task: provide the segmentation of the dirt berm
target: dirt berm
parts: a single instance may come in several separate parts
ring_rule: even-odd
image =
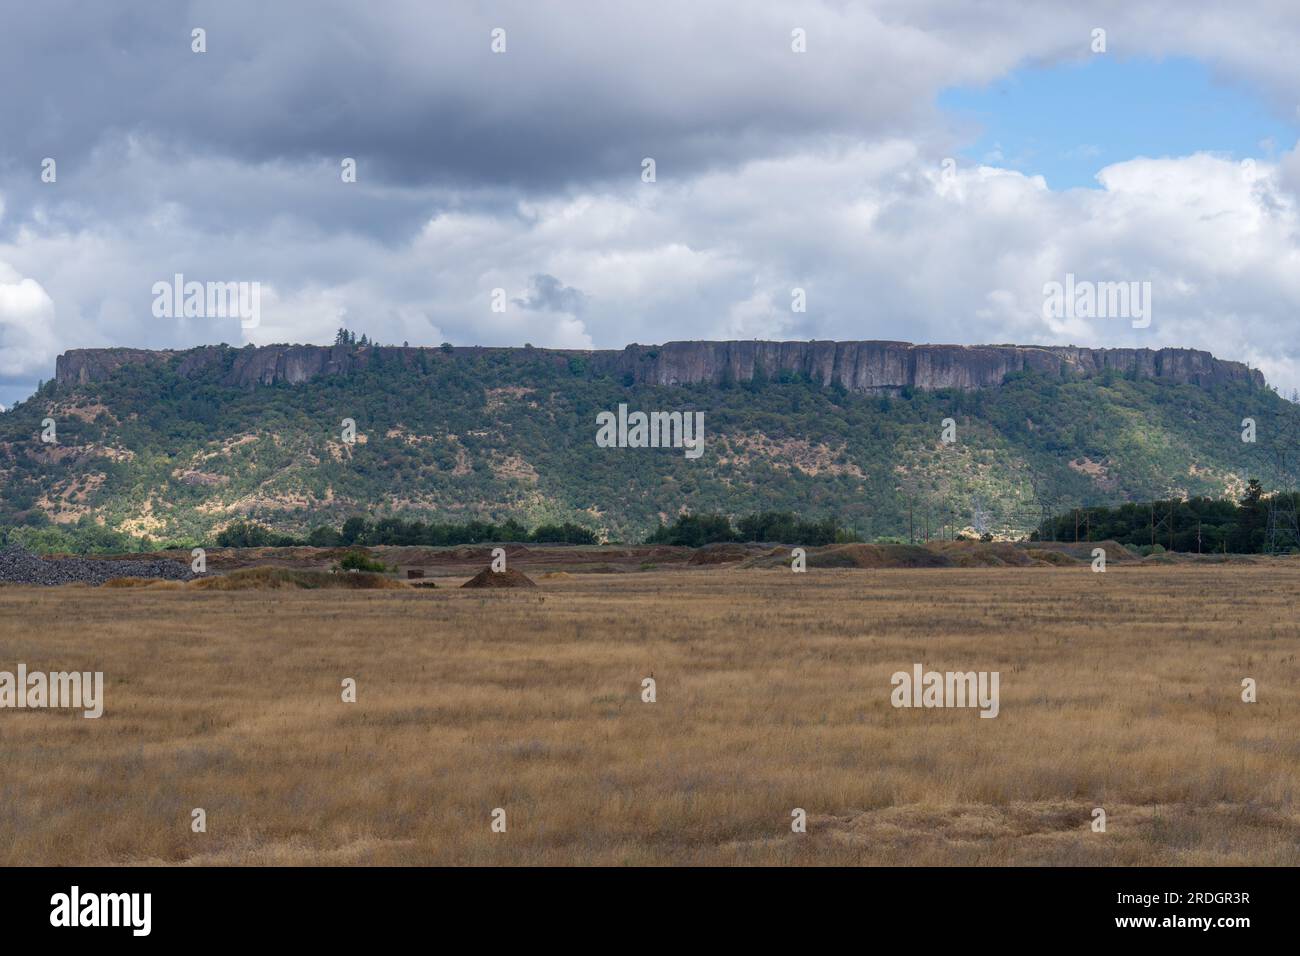
[[[484,569],[463,584],[461,588],[533,588],[537,585],[527,576],[518,570],[512,569],[496,572],[489,567]]]

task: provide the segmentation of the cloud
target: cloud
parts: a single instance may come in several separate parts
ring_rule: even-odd
[[[950,137],[934,107],[935,93],[950,86],[988,84],[1023,63],[1051,63],[1088,57],[1091,30],[1103,19],[1114,55],[1191,55],[1211,63],[1222,76],[1255,85],[1292,116],[1300,74],[1293,51],[1300,28],[1285,2],[1257,4],[1249,17],[1216,4],[1170,0],[1090,12],[1068,2],[979,4],[945,0],[914,0],[853,4],[830,0],[758,4],[743,0],[668,0],[650,5],[577,0],[561,6],[516,0],[486,6],[398,0],[378,6],[331,0],[267,4],[244,0],[166,4],[140,2],[90,6],[72,0],[49,0],[8,10],[0,45],[0,85],[33,93],[0,101],[0,122],[14,174],[29,172],[43,155],[59,159],[61,179],[74,182],[96,149],[125,135],[171,144],[171,158],[218,156],[255,169],[316,162],[323,174],[347,157],[358,159],[360,181],[394,186],[511,187],[534,190],[636,178],[643,156],[655,156],[664,175],[678,178],[801,149],[815,139],[896,137],[940,141]],[[190,30],[200,23],[207,32],[207,53],[191,52]],[[791,30],[797,26],[808,33],[807,53],[791,52]],[[491,53],[492,29],[507,30],[507,52]]]
[[[566,286],[553,276],[544,274],[533,275],[531,289],[523,296],[512,300],[518,305],[527,310],[569,313],[575,315],[582,311],[587,297],[579,290]]]
[[[51,328],[54,315],[54,303],[41,285],[31,278],[22,276],[4,262],[0,262],[0,382],[8,382],[25,377],[33,367],[51,367],[56,351],[55,338]]]
[[[120,221],[114,227],[0,244],[0,255],[27,274],[46,266],[47,282],[62,310],[96,318],[92,340],[178,345],[212,341],[329,341],[341,323],[385,342],[470,341],[582,348],[681,338],[793,337],[1200,347],[1259,365],[1283,387],[1294,387],[1295,347],[1277,335],[1300,315],[1297,203],[1282,166],[1258,162],[1248,177],[1237,162],[1209,155],[1118,163],[1100,172],[1101,190],[1049,191],[1042,179],[992,167],[963,167],[949,178],[912,143],[896,141],[870,147],[830,148],[670,182],[435,215],[406,243],[349,232],[323,233],[308,222],[281,222],[268,235],[210,234],[189,216],[174,217],[165,237]],[[176,270],[195,280],[263,280],[262,326],[245,332],[235,320],[155,320],[149,313],[149,289]],[[1092,281],[1152,282],[1154,320],[1147,330],[1116,319],[1043,320],[1043,285],[1069,274]],[[490,310],[494,288],[507,290],[507,312]],[[793,289],[806,290],[807,312],[791,312]],[[260,260],[262,248],[274,249],[274,269]],[[45,361],[30,350],[23,361]]]
[[[1300,27],[1282,3],[1255,6],[1249,18],[1208,3],[1162,3],[1084,12],[1069,4],[837,3],[690,2],[454,5],[317,3],[88,6],[57,1],[10,10],[0,42],[0,85],[37,92],[0,100],[0,259],[12,266],[0,279],[0,376],[15,381],[49,377],[57,350],[102,345],[180,347],[208,342],[331,341],[339,324],[385,342],[611,347],[681,338],[892,338],[921,341],[1199,347],[1256,364],[1280,387],[1300,387],[1299,150],[1255,160],[1253,171],[1213,154],[1131,159],[1102,169],[1099,189],[1055,191],[997,159],[944,176],[941,163],[964,143],[933,103],[944,87],[991,82],[1023,63],[1047,64],[1085,57],[1092,27],[1104,25],[1113,55],[1198,56],[1228,81],[1248,83],[1290,116],[1300,81]],[[1110,319],[1043,320],[1042,286],[1069,273],[1095,281],[1151,281],[1155,316],[1148,330]],[[236,320],[157,320],[150,314],[151,286],[179,272],[198,281],[260,281],[262,325],[245,331]],[[58,158],[58,183],[39,182],[39,159]],[[190,53],[189,29],[206,27],[209,53]],[[508,53],[490,53],[489,30],[507,29]],[[642,157],[656,158],[658,182],[640,182]],[[807,30],[808,53],[791,53],[790,30]],[[342,158],[358,159],[357,183],[342,182]],[[491,311],[492,289],[507,290],[507,312]],[[790,311],[792,289],[806,290],[807,312]]]

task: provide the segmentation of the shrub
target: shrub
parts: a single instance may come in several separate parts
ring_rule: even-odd
[[[231,523],[217,535],[216,542],[218,547],[253,548],[271,546],[273,535],[269,529],[255,523],[244,521]]]
[[[338,571],[356,571],[381,573],[386,572],[390,569],[381,562],[372,560],[366,553],[358,550],[353,550],[346,553],[335,566]]]
[[[312,530],[307,539],[308,544],[314,547],[339,547],[342,543],[342,538],[339,532],[333,528],[326,526],[319,526]]]

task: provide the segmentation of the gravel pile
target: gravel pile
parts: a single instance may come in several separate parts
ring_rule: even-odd
[[[0,549],[0,583],[51,585],[81,583],[97,586],[112,578],[131,577],[188,580],[194,577],[188,565],[169,560],[109,560],[74,557],[54,559],[46,559],[18,547]]]
[[[464,588],[533,588],[537,585],[526,575],[515,569],[509,569],[499,572],[494,572],[490,567],[484,569],[460,586]]]

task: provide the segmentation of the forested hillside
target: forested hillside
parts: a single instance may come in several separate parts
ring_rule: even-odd
[[[115,541],[114,532],[164,542],[210,541],[231,522],[247,520],[299,535],[359,513],[445,522],[513,520],[528,528],[574,522],[609,540],[637,540],[682,512],[740,514],[789,510],[812,520],[830,517],[864,540],[956,526],[1002,533],[1033,528],[1045,513],[1155,498],[1242,496],[1249,478],[1259,478],[1266,493],[1292,482],[1300,409],[1249,378],[1195,384],[1108,370],[1071,377],[1028,369],[1009,373],[993,388],[859,392],[797,372],[755,366],[745,381],[723,370],[718,380],[677,386],[648,383],[578,354],[544,350],[390,349],[344,342],[341,348],[366,358],[295,383],[231,384],[232,368],[251,359],[249,349],[220,348],[161,354],[52,383],[0,418],[0,526],[11,539]],[[704,452],[693,460],[680,448],[597,447],[597,415],[623,404],[633,411],[703,411]],[[1244,417],[1256,421],[1256,442],[1242,442]],[[355,422],[355,442],[344,432],[347,418]]]

